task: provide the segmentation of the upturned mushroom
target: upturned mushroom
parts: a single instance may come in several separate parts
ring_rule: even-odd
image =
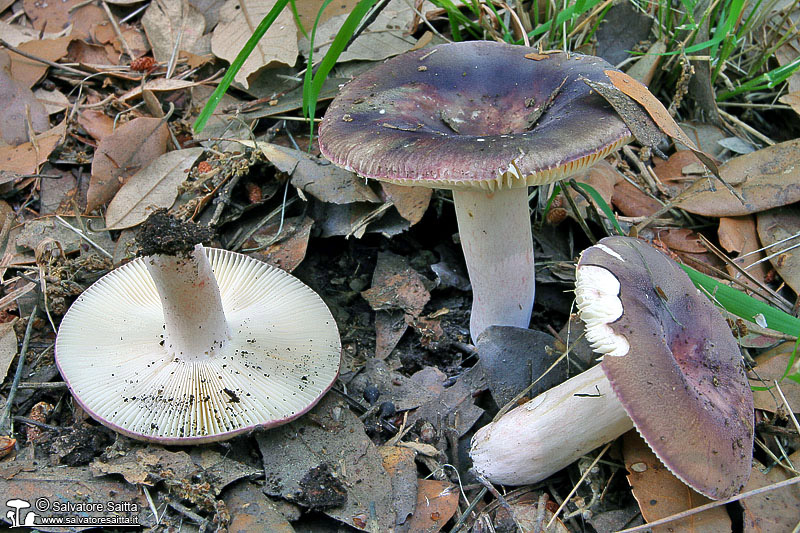
[[[192,444],[226,439],[257,427],[265,428],[288,422],[309,410],[331,386],[338,374],[340,359],[340,338],[332,315],[318,295],[290,274],[244,255],[194,244],[208,236],[159,212],[151,216],[138,238],[146,255],[116,269],[85,290],[62,319],[56,342],[56,363],[76,401],[97,421],[132,438],[168,444]]]
[[[698,291],[676,263],[644,242],[627,237],[608,237],[584,251],[577,266],[576,299],[581,319],[585,322],[587,340],[602,357],[601,363],[513,410],[478,431],[473,438],[471,453],[476,470],[494,482],[515,485],[532,483],[548,477],[591,450],[635,427],[665,466],[688,486],[712,499],[722,499],[740,492],[750,474],[753,444],[753,399],[744,371],[740,349],[723,317],[709,300]]]
[[[580,79],[608,82],[603,70],[614,68],[600,58],[578,54],[555,53],[529,60],[530,48],[494,42],[475,41],[447,44],[410,52],[389,60],[346,84],[327,110],[319,129],[320,151],[335,164],[369,178],[400,184],[452,190],[460,236],[473,292],[470,330],[473,341],[489,325],[529,326],[534,297],[534,260],[527,187],[553,182],[588,167],[631,140],[630,131],[609,105]]]

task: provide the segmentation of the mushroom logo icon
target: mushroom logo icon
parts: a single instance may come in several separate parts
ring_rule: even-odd
[[[10,523],[12,528],[27,526],[35,526],[34,521],[37,514],[33,512],[27,512],[24,518],[24,522],[20,522],[20,511],[31,506],[31,504],[27,501],[19,499],[11,499],[6,502],[6,506],[11,508],[14,510],[10,510],[5,514]]]

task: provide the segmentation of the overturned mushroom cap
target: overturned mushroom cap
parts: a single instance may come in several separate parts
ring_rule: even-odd
[[[146,258],[137,259],[105,275],[78,298],[62,320],[56,344],[56,362],[75,398],[92,417],[114,430],[139,439],[168,443],[196,443],[220,440],[257,427],[269,427],[289,421],[310,409],[330,387],[338,374],[341,342],[332,315],[318,295],[293,276],[249,257],[224,250],[206,248],[206,253],[216,278],[231,338],[211,356],[197,353],[185,358],[169,354],[164,341],[165,323],[161,300],[145,264]]]
[[[582,78],[608,83],[604,70],[614,68],[600,58],[578,54],[554,53],[535,60],[524,57],[533,49],[485,40],[446,44],[406,53],[389,60],[348,83],[332,103],[320,126],[320,150],[332,162],[368,178],[444,189],[521,187],[556,181],[596,162],[629,141],[631,133],[612,108],[583,82]]]
[[[698,291],[677,263],[640,240],[623,237],[608,237],[584,251],[578,264],[576,290],[577,304],[586,323],[587,336],[595,350],[604,355],[601,366],[614,391],[639,432],[669,470],[688,485],[710,498],[721,499],[740,492],[750,474],[753,442],[753,400],[743,367],[740,349],[723,317],[709,300]]]

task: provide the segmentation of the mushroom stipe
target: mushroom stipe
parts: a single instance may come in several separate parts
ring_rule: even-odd
[[[319,129],[320,151],[335,164],[363,176],[402,185],[452,189],[461,242],[473,291],[470,330],[473,343],[489,325],[529,326],[535,292],[534,260],[527,187],[549,183],[569,176],[593,164],[631,140],[631,132],[610,106],[584,83],[584,79],[609,82],[604,70],[614,68],[600,58],[578,54],[555,53],[535,62],[528,58],[531,48],[487,41],[475,41],[446,44],[402,54],[368,71],[344,86],[327,110]]]
[[[753,446],[753,399],[744,371],[740,350],[724,318],[709,300],[697,290],[676,262],[642,241],[625,237],[608,237],[583,252],[577,268],[576,301],[591,346],[603,357],[600,364],[540,395],[479,430],[473,438],[471,453],[476,470],[492,481],[507,484],[528,484],[544,479],[600,445],[614,439],[634,426],[666,467],[687,485],[712,499],[724,499],[741,491],[750,474]]]
[[[106,275],[86,290],[75,302],[62,320],[56,343],[56,362],[76,401],[97,421],[129,437],[166,444],[193,444],[226,439],[249,430],[283,424],[305,413],[326,393],[338,375],[341,347],[337,328],[331,313],[318,295],[290,274],[242,254],[197,245],[192,253],[177,256],[157,255],[138,258]]]

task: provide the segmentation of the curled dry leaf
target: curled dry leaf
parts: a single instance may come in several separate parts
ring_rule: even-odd
[[[720,168],[723,178],[734,187],[744,199],[744,204],[728,191],[717,187],[710,180],[704,180],[705,185],[688,197],[679,202],[678,206],[692,213],[715,217],[744,215],[754,213],[800,201],[800,140],[794,139],[731,159]]]
[[[768,253],[772,256],[770,261],[781,277],[796,293],[800,293],[800,249],[798,245],[800,238],[800,210],[792,206],[785,206],[757,214],[757,223],[758,233],[762,245],[768,247]],[[774,244],[784,239],[790,239],[779,245]]]
[[[170,60],[175,43],[180,39],[180,50],[191,52],[199,52],[195,48],[204,31],[206,23],[205,18],[191,3],[184,0],[165,0],[158,2],[152,2],[147,9],[142,17],[141,22],[153,51],[153,55],[156,61],[165,63]]]
[[[5,380],[9,368],[17,353],[17,338],[13,326],[13,322],[0,323],[0,382]]]
[[[733,260],[738,266],[744,269],[757,280],[763,282],[767,273],[767,269],[764,263],[752,265],[764,257],[764,253],[758,251],[761,247],[756,230],[756,222],[754,216],[744,216],[740,217],[722,217],[719,221],[718,235],[720,243],[726,251],[735,253],[739,256]],[[726,265],[729,274],[749,286],[756,285],[741,274],[737,269],[730,265]]]
[[[305,257],[312,227],[315,222],[306,215],[285,219],[280,234],[277,233],[281,223],[271,224],[260,229],[247,240],[242,247],[243,251],[249,255],[276,267],[291,273],[302,262]]]
[[[743,508],[743,533],[767,533],[783,531],[793,531],[800,520],[800,485],[795,484],[775,490],[755,495],[740,501]],[[749,491],[789,479],[794,475],[777,466],[771,468],[764,474],[765,468],[755,460],[750,479],[743,491]],[[795,467],[800,461],[800,452],[796,451],[788,459]]]
[[[407,220],[413,225],[419,222],[425,214],[432,195],[433,189],[426,187],[412,187],[393,184],[386,182],[381,182],[380,185],[386,197],[387,201],[391,201],[401,216]]]
[[[50,66],[9,51],[12,77],[21,84],[31,87],[43,77]],[[65,56],[72,37],[63,37],[54,39],[31,40],[18,45],[19,49],[42,59],[56,61]]]
[[[417,533],[437,533],[452,517],[457,509],[459,494],[458,488],[452,483],[430,479],[418,479],[417,503],[414,512],[408,522],[408,530]]]
[[[4,102],[0,110],[0,138],[7,145],[19,145],[29,140],[29,124],[37,134],[50,128],[48,114],[43,105],[36,98],[34,94],[27,86],[16,81],[12,76],[10,68],[10,59],[8,53],[3,50],[0,54],[0,101]]]
[[[671,473],[660,461],[637,432],[632,430],[623,435],[623,455],[628,473],[627,477],[644,518],[649,523],[711,502],[711,500],[692,490]],[[653,533],[693,533],[703,531],[712,531],[720,533],[731,531],[731,521],[724,506],[720,506],[674,522],[653,529]]]
[[[276,0],[228,0],[219,11],[220,20],[213,33],[211,40],[212,52],[218,57],[232,62],[244,46],[255,29],[251,24],[257,24],[274,6]],[[298,50],[296,33],[297,31],[291,10],[283,9],[235,76],[234,80],[248,89],[249,85],[247,79],[253,73],[273,63],[278,63],[293,66],[297,60]]]
[[[166,151],[169,134],[168,128],[164,120],[153,118],[137,118],[117,128],[110,136],[100,141],[92,164],[90,185],[88,190],[87,211],[92,211],[111,200],[127,179]]]
[[[16,146],[6,146],[0,147],[0,171],[10,173],[22,175],[33,174],[37,172],[40,165],[46,161],[53,150],[63,139],[66,129],[66,120],[58,125],[36,136],[36,143],[27,142]]]
[[[131,227],[139,224],[145,220],[152,210],[160,208],[168,208],[173,204],[178,193],[178,187],[186,178],[188,172],[203,152],[202,147],[172,151],[161,155],[150,164],[129,178],[116,194],[106,210],[106,228],[116,230]]]
[[[260,149],[266,158],[279,170],[291,176],[291,183],[296,187],[324,202],[339,204],[348,204],[356,202],[381,202],[378,197],[366,183],[364,179],[357,177],[355,173],[347,171],[329,163],[327,160],[312,156],[304,152],[290,148],[264,142],[238,141],[243,145]]]
[[[800,384],[790,379],[782,379],[788,368],[788,374],[800,374],[800,357],[793,357],[795,343],[790,341],[781,344],[761,354],[755,358],[757,365],[747,374],[751,387],[763,388],[768,387],[774,387],[773,381],[778,381],[781,388],[789,404],[794,412],[800,413]],[[767,390],[753,390],[754,408],[774,413],[780,411],[786,412],[786,408],[777,392],[773,389]]]

